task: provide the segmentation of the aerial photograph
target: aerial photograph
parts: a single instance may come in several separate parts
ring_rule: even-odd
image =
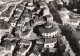
[[[80,0],[0,0],[0,56],[80,56]]]

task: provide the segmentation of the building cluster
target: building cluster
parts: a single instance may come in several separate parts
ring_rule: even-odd
[[[5,8],[4,9],[1,13],[0,16],[0,48],[1,46],[0,50],[0,54],[1,52],[0,56],[7,56],[5,55],[10,56],[23,56],[27,55],[27,51],[28,53],[29,51],[32,46],[32,41],[27,40],[27,38],[30,38],[30,36],[33,30],[32,28],[33,28],[35,22],[37,22],[36,20],[38,19],[38,21],[41,20],[41,21],[43,20],[52,21],[53,23],[53,17],[50,13],[49,8],[48,8],[46,3],[44,2],[35,2],[34,4],[32,3],[24,2],[24,1],[17,4],[13,3],[8,3],[7,7]],[[48,13],[45,13],[46,12]]]
[[[27,14],[29,12],[27,12],[26,13],[26,14],[24,14],[26,9],[26,12],[27,10],[26,8],[27,4],[27,2],[19,2],[21,3],[17,4],[10,3],[9,6],[8,5],[6,10],[3,10],[5,11],[1,13],[0,18],[0,48],[1,46],[0,51],[0,56],[19,56],[17,55],[25,56],[27,52],[28,52],[31,47],[32,43],[32,41],[28,41],[21,37],[26,37],[26,39],[28,35],[29,37],[31,30],[30,26],[29,28],[30,24],[29,26],[27,25],[29,22],[30,21],[27,22],[26,18],[23,17]],[[26,17],[27,17],[30,15],[28,14]],[[30,20],[30,17],[29,18]]]
[[[70,45],[72,49],[76,55],[77,56],[79,56],[80,54],[80,45],[79,47],[80,43],[79,45],[80,41],[79,43],[80,35],[80,30],[79,32],[80,28],[80,14],[73,11],[76,11],[79,9],[76,10],[76,8],[72,8],[75,10],[71,11],[73,10],[69,10],[70,8],[69,9],[65,7],[64,3],[62,8],[61,6],[61,10],[58,10],[58,12],[61,18],[60,18],[62,22],[63,25],[61,27],[65,28],[63,29],[61,28],[63,32],[64,35],[66,35],[66,39],[70,42]],[[75,4],[77,3],[76,2],[80,2],[77,0],[71,0],[69,1],[74,3],[75,2]],[[74,6],[71,7],[75,7],[76,5],[74,5]],[[78,6],[79,5],[78,3],[77,6]],[[68,6],[69,6],[69,5],[68,4]],[[79,8],[80,7],[78,7],[78,8]],[[78,12],[79,12],[80,11],[78,11]],[[73,55],[72,54],[72,56],[73,56]]]
[[[69,44],[69,41],[67,41],[65,36],[61,36],[63,37],[59,37],[58,40],[59,47],[60,51],[63,55],[64,56],[75,56],[75,54],[71,48]]]
[[[65,8],[61,8],[61,11],[58,11],[61,18],[61,20],[63,25],[68,24],[72,26],[73,27],[77,28],[78,27],[80,22],[79,17],[79,15],[78,14],[74,14],[74,13],[70,11]]]
[[[74,47],[72,47],[75,53],[77,53],[78,54],[75,54],[79,56],[80,54],[79,50],[80,52],[80,45],[79,47],[80,43],[80,33],[79,29],[80,31],[79,25],[77,28],[73,27],[70,26],[72,25],[65,25],[64,28],[65,29],[64,32],[66,32],[66,36],[67,36],[69,41],[70,41],[73,46]],[[74,48],[75,48],[75,49],[74,50]],[[76,51],[77,52],[75,52],[75,51]]]
[[[51,24],[49,24],[49,22],[46,23],[47,25],[44,24],[45,26],[42,25],[38,26],[39,27],[38,29],[40,34],[39,34],[42,38],[38,40],[37,40],[37,46],[39,46],[42,45],[42,47],[41,48],[38,47],[39,49],[44,48],[41,50],[41,53],[38,54],[44,54],[44,53],[48,53],[47,55],[54,55],[54,53],[56,53],[59,48],[60,53],[61,56],[67,56],[68,55],[68,56],[75,56],[74,52],[73,51],[70,46],[68,41],[66,40],[65,36],[63,36],[61,35],[61,32],[59,32],[60,29],[58,29],[58,27],[57,28],[55,28],[55,25],[51,28]],[[58,32],[54,31],[58,29]],[[47,28],[48,30],[46,30]],[[57,55],[59,55],[58,53]],[[48,52],[45,51],[48,51]],[[43,29],[45,29],[43,30]],[[44,34],[44,33],[46,33]],[[53,29],[53,30],[52,29]],[[45,31],[44,31],[45,30]],[[35,50],[35,49],[34,49]],[[49,52],[49,53],[48,53]]]
[[[72,43],[66,38],[72,39],[70,40],[74,40],[71,42],[75,42],[76,48],[78,48],[79,51],[79,42],[80,44],[79,38],[79,34],[76,33],[79,33],[79,25],[80,21],[79,19],[75,19],[75,17],[74,18],[71,16],[75,16],[70,13],[72,13],[72,12],[68,10],[64,7],[61,8],[61,10],[56,10],[60,16],[60,20],[62,21],[62,24],[60,24],[55,21],[54,20],[55,17],[54,16],[50,10],[49,6],[48,5],[49,1],[46,0],[26,0],[16,3],[8,3],[8,5],[3,4],[5,8],[3,10],[0,14],[0,56],[46,56],[44,55],[51,56],[76,56],[72,47],[70,43]],[[56,3],[59,5],[64,5],[62,1],[60,0],[56,0]],[[60,25],[64,26],[63,29],[64,27],[64,32],[68,33],[66,35],[62,34],[63,32],[61,28],[60,29]],[[68,35],[69,37],[65,36]],[[54,1],[50,0],[52,2]],[[76,15],[78,16],[77,13]],[[2,6],[1,8],[3,8]]]

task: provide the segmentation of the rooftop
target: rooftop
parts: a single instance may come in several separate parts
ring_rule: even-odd
[[[0,56],[5,55],[7,55],[3,52],[0,52]]]
[[[0,29],[9,29],[10,28],[10,24],[6,23],[8,22],[4,22],[0,24]]]
[[[40,6],[46,6],[48,5],[44,2],[39,2]]]
[[[52,16],[50,15],[46,15],[47,18],[50,18]]]
[[[80,39],[80,30],[76,30],[78,31],[72,31],[72,32],[74,35],[76,40],[79,41]]]
[[[27,40],[21,40],[20,43],[30,44],[31,41]]]
[[[13,19],[9,22],[14,23],[18,22],[16,21],[18,20]]]
[[[29,5],[25,8],[32,10],[36,7],[33,5]]]
[[[67,21],[76,23],[80,20],[76,19],[72,19]]]
[[[16,14],[17,16],[20,15],[21,12],[17,11],[14,11],[14,18]]]
[[[38,39],[37,42],[44,42],[44,39]]]
[[[53,43],[57,42],[57,39],[55,38],[48,38],[50,39],[45,39],[45,43]]]
[[[59,38],[57,38],[58,44],[60,44],[58,45],[63,44],[63,41]]]
[[[4,43],[3,43],[5,46],[6,47],[13,45],[15,46],[17,42],[19,39],[17,38],[5,38],[4,41]]]
[[[34,33],[32,33],[29,39],[28,37],[27,40],[36,40],[41,38],[43,37],[39,37]]]
[[[0,46],[0,51],[4,50],[4,47]]]
[[[24,6],[25,5],[20,4],[16,6],[18,7],[15,7],[21,10],[23,10]]]
[[[16,6],[14,5],[10,5],[12,6],[8,6],[10,7],[0,15],[4,17],[9,17],[11,13],[12,12],[14,7]]]
[[[68,44],[68,42],[65,37],[66,36],[62,36],[58,37],[59,39],[58,40],[62,42],[64,43],[62,44]]]
[[[59,28],[56,27],[56,24],[48,23],[46,23],[40,26],[38,27],[40,28],[38,28],[40,32],[46,33],[50,33],[55,31]]]
[[[25,48],[21,48],[17,51],[20,53],[22,53],[27,49]]]
[[[4,11],[6,9],[7,5],[8,4],[2,4],[4,5],[0,5],[0,12]]]
[[[24,36],[28,34],[31,30],[32,29],[24,29],[26,30],[22,32],[22,36]]]
[[[3,2],[19,2],[21,0],[0,0]]]

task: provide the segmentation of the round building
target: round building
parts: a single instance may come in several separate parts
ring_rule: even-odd
[[[55,24],[48,22],[44,23],[44,24],[39,26],[38,29],[39,32],[41,36],[45,38],[56,37],[56,36],[58,33],[58,28]]]

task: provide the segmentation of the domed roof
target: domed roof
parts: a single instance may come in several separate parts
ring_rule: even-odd
[[[55,24],[48,22],[44,23],[43,25],[39,26],[38,30],[41,32],[46,33],[50,33],[56,31],[58,29]]]
[[[49,22],[45,22],[47,23],[44,23],[44,27],[46,28],[50,28],[54,25],[53,24]]]

